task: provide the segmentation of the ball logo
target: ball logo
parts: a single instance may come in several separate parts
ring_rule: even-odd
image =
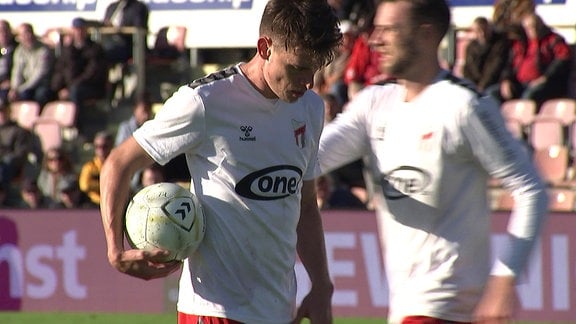
[[[387,199],[394,200],[404,198],[419,193],[424,193],[426,188],[431,183],[431,176],[427,171],[417,168],[409,166],[403,166],[382,175],[382,186],[384,195]]]
[[[192,199],[188,197],[180,197],[169,201],[167,204],[162,207],[165,212],[175,224],[190,232],[194,223],[194,203]]]
[[[252,173],[246,176],[238,182],[235,188],[236,193],[246,198],[257,200],[272,200],[281,199],[293,194],[297,193],[301,179],[302,171],[296,167],[288,165],[280,165],[263,169]]]

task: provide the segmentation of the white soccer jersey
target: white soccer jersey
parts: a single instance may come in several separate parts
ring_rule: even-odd
[[[186,261],[180,281],[178,311],[191,314],[224,317],[247,323],[289,323],[295,314],[296,285],[294,272],[297,224],[299,220],[302,180],[313,180],[320,173],[317,158],[318,143],[323,124],[323,102],[317,95],[309,91],[295,103],[266,99],[253,87],[236,66],[213,74],[180,89],[168,100],[153,120],[144,124],[134,135],[139,144],[159,163],[164,164],[181,153],[185,153],[192,178],[191,190],[198,196],[204,208],[207,220],[205,237],[198,251]]]
[[[487,97],[480,97],[454,77],[443,71],[438,78],[412,101],[405,102],[405,89],[397,84],[370,87],[361,93],[336,120],[327,125],[321,138],[319,158],[323,173],[368,152],[376,189],[378,224],[385,251],[386,269],[390,287],[390,323],[397,323],[405,316],[422,315],[456,321],[471,322],[471,314],[480,297],[490,271],[490,213],[487,195],[487,182],[490,175],[502,179],[503,183],[517,194],[517,205],[508,228],[515,239],[511,237],[507,249],[498,259],[491,273],[516,275],[523,269],[546,210],[546,198],[542,183],[521,144],[508,133],[496,103]]]

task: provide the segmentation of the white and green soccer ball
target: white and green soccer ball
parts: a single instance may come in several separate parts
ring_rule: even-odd
[[[133,248],[148,250],[156,248],[164,249],[171,252],[166,260],[184,260],[198,248],[203,239],[205,232],[205,216],[201,204],[195,195],[185,188],[175,183],[163,182],[145,187],[134,195],[127,208],[125,216],[125,228],[128,241]]]

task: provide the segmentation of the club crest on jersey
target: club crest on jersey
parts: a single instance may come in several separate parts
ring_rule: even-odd
[[[426,151],[430,151],[433,147],[433,140],[435,136],[435,134],[432,130],[428,132],[422,133],[421,137],[420,138],[420,150]]]
[[[301,122],[296,120],[292,120],[292,124],[294,131],[294,136],[296,144],[298,147],[303,148],[305,147],[305,140],[306,126],[305,122]]]
[[[242,141],[256,141],[256,137],[254,135],[253,137],[251,133],[253,130],[253,126],[243,125],[239,128],[242,133],[239,137],[239,140]]]
[[[378,141],[383,141],[385,137],[386,126],[379,126],[377,127],[375,127],[373,131],[373,138]]]

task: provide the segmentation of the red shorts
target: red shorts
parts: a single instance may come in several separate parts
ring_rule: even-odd
[[[408,316],[403,319],[401,323],[404,324],[470,324],[470,323],[445,320],[430,317],[422,316]]]
[[[201,316],[182,313],[178,311],[178,324],[242,324],[242,323],[234,320],[223,318],[214,317],[206,316]]]

